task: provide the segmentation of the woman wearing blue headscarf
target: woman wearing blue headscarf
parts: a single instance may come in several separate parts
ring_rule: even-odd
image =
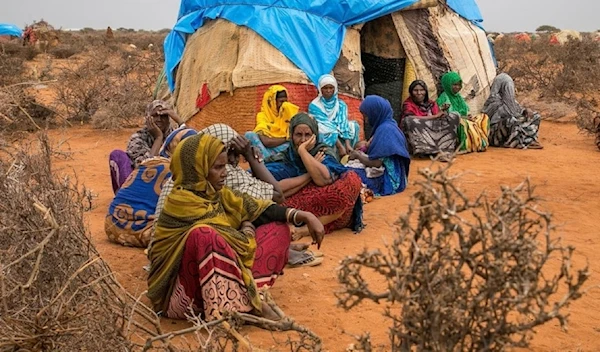
[[[359,135],[359,124],[355,121],[349,121],[348,116],[348,108],[346,103],[338,97],[338,85],[334,76],[327,74],[319,78],[318,87],[319,94],[309,105],[308,113],[318,123],[319,133],[319,140],[334,150],[335,150],[338,156],[342,157],[350,153],[358,141]]]
[[[373,95],[365,97],[359,108],[365,119],[371,125],[373,134],[366,153],[356,150],[350,153],[349,159],[359,161],[365,168],[353,168],[359,175],[365,185],[376,195],[384,196],[403,192],[407,185],[410,162],[406,139],[393,117],[393,111],[389,101],[379,96]]]

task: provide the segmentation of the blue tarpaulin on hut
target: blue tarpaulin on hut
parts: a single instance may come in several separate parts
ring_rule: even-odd
[[[170,89],[174,89],[174,71],[181,59],[185,47],[186,35],[192,34],[208,20],[222,18],[241,26],[247,26],[256,32],[281,52],[307,75],[315,83],[321,75],[331,72],[340,54],[347,26],[363,23],[410,6],[419,0],[182,0],[177,23],[165,40],[165,67]],[[448,0],[448,5],[461,16],[479,25],[482,20],[480,12],[475,0]]]

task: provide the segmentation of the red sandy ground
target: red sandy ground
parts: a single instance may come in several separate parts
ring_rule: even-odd
[[[600,264],[600,240],[598,236],[600,225],[600,188],[597,181],[600,170],[600,154],[593,143],[593,138],[579,133],[575,125],[571,123],[542,122],[541,141],[545,150],[514,150],[493,148],[484,153],[460,156],[452,171],[465,173],[460,185],[471,197],[486,189],[491,195],[498,195],[500,185],[515,186],[529,176],[537,186],[537,193],[543,198],[542,207],[554,213],[554,220],[564,241],[576,247],[575,266],[582,267],[589,260],[591,277],[586,287],[598,285]],[[288,269],[272,290],[272,294],[282,309],[322,337],[326,351],[343,351],[354,340],[346,333],[357,334],[370,330],[373,342],[383,350],[387,350],[387,321],[382,317],[383,306],[364,304],[348,313],[337,307],[333,292],[338,289],[336,267],[342,258],[359,252],[364,248],[383,248],[383,238],[391,235],[391,225],[405,209],[415,188],[410,186],[405,193],[377,200],[365,206],[365,222],[369,225],[361,234],[356,235],[347,230],[337,232],[326,237],[322,249],[326,256],[322,266],[311,268]],[[85,185],[98,195],[94,208],[87,216],[92,237],[98,249],[125,287],[136,296],[146,289],[146,274],[141,267],[147,262],[141,249],[125,248],[109,242],[103,230],[103,219],[113,195],[110,184],[107,158],[112,149],[125,147],[128,136],[135,130],[124,130],[116,132],[94,130],[87,127],[77,127],[66,130],[55,130],[50,133],[54,143],[66,140],[61,149],[72,151],[73,160],[58,160],[56,166],[64,172],[74,170]],[[554,321],[537,330],[531,346],[531,351],[600,351],[600,291],[592,289],[589,293],[570,307],[569,332],[562,331]],[[249,326],[241,331],[264,348],[286,349],[282,346],[276,347],[269,333]],[[165,320],[163,324],[167,330],[185,328],[188,323]],[[428,161],[414,161],[411,166],[411,178],[415,179],[417,169],[428,166]],[[558,270],[558,261],[548,263],[553,271]],[[278,341],[285,341],[283,335],[276,335]]]

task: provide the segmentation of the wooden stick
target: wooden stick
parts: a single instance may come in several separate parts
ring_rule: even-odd
[[[30,114],[26,112],[26,110],[22,108],[18,103],[17,106],[27,117],[28,117],[35,127],[39,130],[41,130],[41,128],[33,119]]]

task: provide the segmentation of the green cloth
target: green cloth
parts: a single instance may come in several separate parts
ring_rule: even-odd
[[[467,116],[469,112],[469,108],[464,99],[459,92],[455,94],[452,90],[452,85],[462,82],[462,80],[459,74],[455,72],[448,72],[442,76],[441,81],[444,92],[439,96],[436,102],[440,107],[444,104],[449,104],[450,106],[448,112],[456,112],[463,116]]]

